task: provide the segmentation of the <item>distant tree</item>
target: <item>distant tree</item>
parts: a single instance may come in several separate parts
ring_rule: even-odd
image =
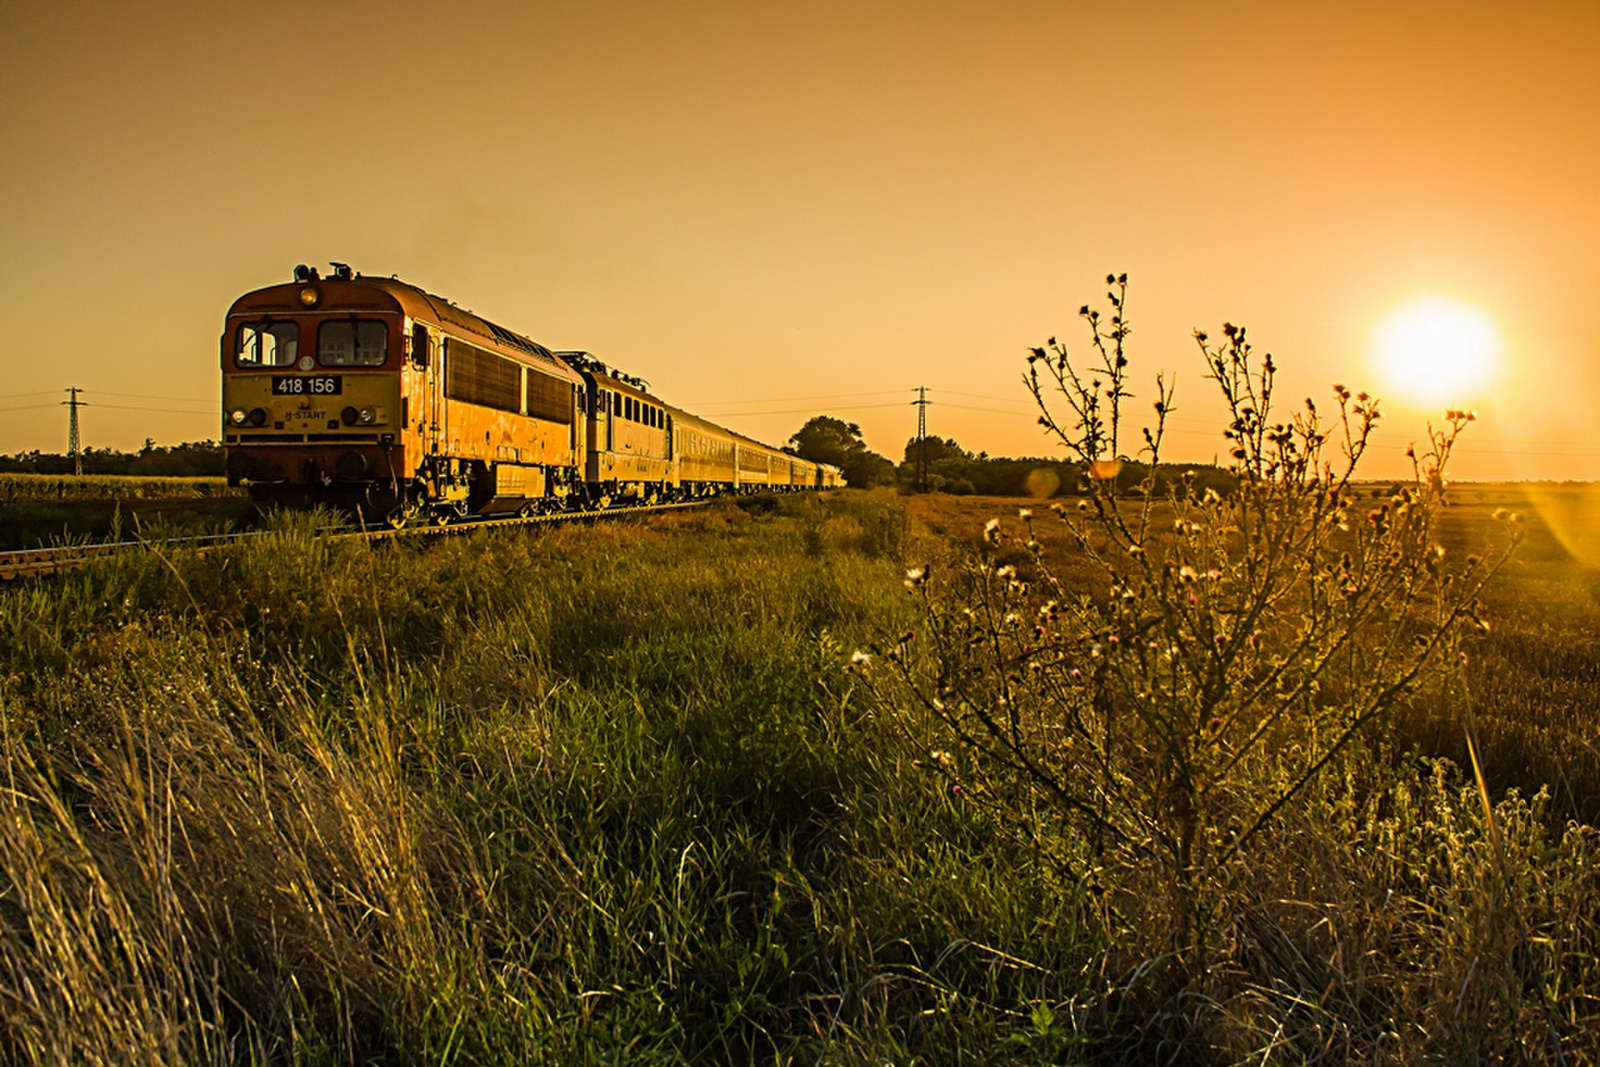
[[[895,465],[886,457],[866,449],[848,454],[842,469],[847,484],[853,487],[868,487],[876,485],[892,485],[895,480]]]
[[[801,458],[842,467],[850,451],[865,449],[859,425],[824,415],[811,417],[789,440],[789,444]]]
[[[887,458],[869,450],[863,441],[859,425],[825,415],[811,417],[788,441],[790,448],[802,458],[839,467],[847,484],[853,487],[867,487],[880,484],[892,484],[895,476],[894,464]]]
[[[931,464],[946,460],[966,460],[972,458],[953,438],[941,438],[937,436],[930,436],[920,441],[915,437],[908,439],[903,455],[904,463],[916,465],[920,445],[927,462]]]
[[[86,448],[81,454],[84,474],[164,476],[219,476],[224,473],[225,457],[223,447],[215,441],[186,442],[171,446],[158,446],[149,438],[136,454],[109,449]],[[0,455],[0,472],[20,472],[50,474],[69,474],[74,469],[71,456],[35,450],[8,456]]]

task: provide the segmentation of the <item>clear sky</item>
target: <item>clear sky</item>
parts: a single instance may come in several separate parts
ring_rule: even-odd
[[[419,284],[555,348],[585,348],[650,380],[661,396],[776,444],[816,412],[860,422],[869,445],[897,458],[915,424],[912,387],[931,386],[930,430],[998,455],[1048,453],[1019,384],[1027,348],[1055,335],[1084,348],[1077,307],[1102,297],[1106,272],[1129,272],[1136,385],[1163,368],[1179,379],[1173,458],[1210,459],[1222,445],[1191,333],[1235,321],[1278,359],[1286,397],[1399,382],[1374,475],[1389,476],[1438,403],[1371,358],[1379,321],[1424,296],[1479,310],[1500,332],[1491,372],[1460,385],[1454,401],[1481,412],[1454,472],[1460,478],[1600,476],[1600,3],[1190,2],[421,3],[3,0],[0,4],[0,451],[65,448],[64,388],[85,389],[84,444],[117,447],[217,436],[218,336],[225,307],[244,290],[289,279],[293,264],[338,261]]]

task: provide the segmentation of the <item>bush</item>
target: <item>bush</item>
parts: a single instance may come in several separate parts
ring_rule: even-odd
[[[1219,992],[1212,977],[1225,971],[1287,818],[1318,823],[1326,831],[1388,796],[1396,778],[1388,719],[1424,690],[1455,684],[1470,637],[1484,627],[1477,596],[1512,549],[1514,528],[1493,553],[1455,558],[1438,545],[1436,521],[1449,454],[1472,416],[1454,410],[1413,459],[1414,476],[1393,490],[1367,495],[1353,480],[1379,417],[1378,401],[1335,385],[1331,420],[1310,400],[1286,417],[1277,413],[1275,364],[1254,354],[1244,329],[1226,325],[1221,345],[1195,334],[1208,374],[1227,404],[1233,492],[1199,488],[1192,473],[1163,487],[1156,478],[1172,393],[1156,378],[1153,424],[1142,431],[1142,481],[1132,499],[1120,500],[1119,481],[1133,462],[1119,447],[1127,428],[1126,278],[1108,278],[1111,312],[1081,311],[1091,331],[1091,357],[1083,362],[1054,340],[1030,355],[1028,379],[1046,425],[1091,475],[1088,496],[1048,517],[1023,510],[1016,525],[989,520],[981,552],[935,582],[921,566],[906,578],[925,606],[923,621],[888,653],[894,668],[876,687],[877,698],[933,752],[928,764],[964,795],[993,809],[997,825],[1056,864],[1132,972],[1154,978],[1175,1019]],[[1034,533],[1041,522],[1063,522],[1072,558],[1051,559]],[[1070,595],[1062,574],[1086,568],[1095,576],[1087,594]]]

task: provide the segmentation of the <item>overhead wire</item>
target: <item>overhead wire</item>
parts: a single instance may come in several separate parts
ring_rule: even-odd
[[[700,405],[717,406],[755,404],[768,404],[776,402],[793,403],[803,401],[896,395],[900,395],[905,390],[885,390],[880,391],[784,397],[769,397],[747,400],[702,399],[683,401],[684,406]]]
[[[214,402],[213,398],[204,399],[184,397],[176,397],[161,395],[123,393],[105,390],[94,390],[97,395],[143,399],[149,399],[175,402],[208,404]]]
[[[713,410],[696,413],[706,417],[724,418],[735,417],[787,414],[803,414],[814,410],[810,408],[759,411],[732,411],[722,412]],[[850,411],[901,407],[901,403],[882,403],[878,404],[844,405],[834,405],[832,411]]]
[[[116,410],[165,413],[191,415],[199,417],[220,417],[220,410],[206,411],[189,411],[177,409],[107,404],[85,405],[92,406],[102,410]]]

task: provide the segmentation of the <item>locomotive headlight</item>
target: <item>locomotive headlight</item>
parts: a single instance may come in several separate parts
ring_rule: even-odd
[[[243,426],[247,419],[247,414],[245,410],[241,409],[235,409],[229,416],[231,422],[236,426]]]
[[[267,420],[267,412],[264,408],[258,407],[251,410],[246,417],[250,425],[257,426],[264,425]]]
[[[371,407],[365,407],[361,409],[359,414],[360,420],[363,424],[372,424],[375,420],[375,410]]]
[[[319,291],[314,286],[306,286],[299,291],[299,299],[303,306],[308,308],[315,307],[319,301],[320,297]]]

